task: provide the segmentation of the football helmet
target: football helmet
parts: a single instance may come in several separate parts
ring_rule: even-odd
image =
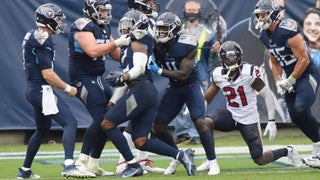
[[[120,20],[118,28],[118,31],[119,35],[129,34],[129,33],[134,35],[136,39],[140,39],[144,37],[144,36],[148,34],[148,30],[149,20],[146,14],[143,13],[137,10],[128,10],[130,11],[126,12]]]
[[[259,0],[255,6],[255,8],[253,14],[253,22],[255,26],[256,29],[268,29],[272,23],[279,19],[280,15],[281,8],[280,7],[276,0]],[[266,18],[265,22],[260,22],[258,16],[261,13],[266,13]]]
[[[219,53],[219,59],[223,67],[229,71],[232,71],[237,69],[242,63],[243,53],[242,49],[239,44],[233,41],[226,41],[220,46]]]
[[[163,13],[157,18],[155,28],[155,38],[158,42],[165,43],[179,35],[181,30],[181,26],[182,24],[180,18],[175,14],[170,12],[167,12]]]
[[[152,8],[153,7],[149,6],[149,1],[151,0],[127,0],[127,4],[130,11],[131,10],[133,9],[138,10],[146,14],[151,14],[152,12]]]
[[[112,5],[111,5],[109,0],[84,0],[83,11],[83,12],[88,18],[92,20],[98,24],[109,24],[112,18],[112,14],[111,13],[112,9]]]
[[[62,20],[66,18],[60,7],[55,4],[51,3],[47,3],[40,6],[36,9],[35,14],[36,25],[39,27],[46,27],[53,31],[56,35],[57,34],[65,32],[67,26],[66,23],[62,23]]]

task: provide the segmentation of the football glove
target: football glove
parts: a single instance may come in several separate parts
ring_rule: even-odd
[[[296,79],[292,76],[290,75],[287,79],[277,81],[277,88],[279,87],[285,91],[290,92],[288,93],[295,92],[294,88],[293,87],[294,83],[295,85]]]
[[[127,83],[123,80],[122,73],[118,71],[111,71],[108,75],[106,79],[105,79],[108,84],[113,87],[118,87],[127,85],[125,84]]]
[[[274,118],[273,120],[269,120],[266,127],[264,132],[264,136],[266,136],[268,133],[269,131],[269,139],[270,141],[274,139],[275,138],[277,133],[277,129],[276,124]]]
[[[114,40],[114,42],[117,47],[128,46],[130,44],[131,40],[130,36],[128,35],[123,35],[118,38],[119,39]]]
[[[279,81],[276,82],[277,92],[278,94],[283,97],[284,96],[286,91],[279,86]]]
[[[150,68],[153,73],[158,73],[156,74],[160,75],[162,74],[162,70],[157,64],[155,60],[155,58],[153,54],[150,56],[151,61],[149,65]]]

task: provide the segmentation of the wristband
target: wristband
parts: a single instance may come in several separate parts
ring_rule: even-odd
[[[71,93],[72,88],[71,87],[69,84],[67,84],[65,90],[64,88],[64,92],[68,94]]]
[[[164,69],[160,68],[157,73],[160,77],[161,75],[163,70]]]
[[[295,84],[296,80],[296,78],[291,75],[290,75],[288,79],[287,78],[288,82],[292,85]]]

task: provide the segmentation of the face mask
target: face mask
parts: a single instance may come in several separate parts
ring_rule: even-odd
[[[194,22],[196,20],[200,18],[200,13],[185,13],[184,15],[186,20],[191,21],[189,22]]]

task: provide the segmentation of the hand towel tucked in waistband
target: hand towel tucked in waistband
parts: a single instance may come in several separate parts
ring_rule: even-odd
[[[42,112],[44,115],[48,115],[55,114],[59,112],[57,105],[57,99],[53,92],[52,87],[49,85],[42,85],[42,92],[43,90],[42,99]]]

